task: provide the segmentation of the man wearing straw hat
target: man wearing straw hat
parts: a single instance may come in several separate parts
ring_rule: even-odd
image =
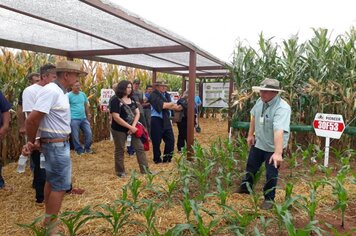
[[[151,135],[153,150],[153,160],[156,165],[163,162],[171,162],[173,154],[174,148],[174,136],[171,122],[170,117],[170,110],[177,110],[181,108],[172,102],[167,99],[166,94],[167,84],[163,81],[157,81],[155,84],[156,88],[151,94],[148,101],[151,105]],[[160,146],[162,138],[165,143],[163,159],[161,157],[161,153]]]
[[[23,149],[23,154],[27,155],[37,148],[41,145],[41,150],[46,158],[45,163],[46,174],[45,195],[45,212],[47,216],[45,219],[45,225],[50,226],[52,215],[58,215],[65,192],[71,187],[71,176],[72,166],[70,156],[70,152],[69,135],[71,131],[70,122],[70,107],[68,97],[66,93],[69,88],[78,80],[79,76],[84,76],[88,74],[80,70],[80,65],[72,61],[62,61],[57,63],[55,71],[57,76],[55,81],[46,85],[38,94],[36,102],[32,112],[31,112],[26,121],[26,132],[29,140]],[[38,131],[39,137],[36,136]]]
[[[255,177],[263,162],[265,163],[266,169],[266,182],[263,189],[265,199],[261,207],[261,208],[266,210],[272,208],[275,195],[275,190],[277,183],[278,173],[278,169],[283,159],[283,149],[286,148],[289,139],[290,129],[290,123],[291,109],[287,102],[280,97],[279,93],[285,91],[281,90],[279,81],[275,79],[267,79],[269,78],[263,80],[260,86],[253,86],[252,88],[254,92],[259,92],[260,96],[250,113],[251,113],[251,118],[247,141],[250,149],[246,170],[246,174],[237,192],[248,194],[250,193],[248,186],[253,188]]]

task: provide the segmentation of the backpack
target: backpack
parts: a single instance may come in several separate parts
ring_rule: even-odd
[[[145,151],[149,151],[149,141],[150,141],[148,132],[146,128],[139,122],[136,124],[136,128],[138,129],[135,134],[136,137],[140,139],[143,144],[144,148]]]

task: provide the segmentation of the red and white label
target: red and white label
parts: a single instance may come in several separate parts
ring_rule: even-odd
[[[313,126],[315,130],[315,132],[317,136],[334,138],[335,139],[339,139],[344,131],[345,127],[342,115],[335,114],[331,114],[317,113],[313,122]]]

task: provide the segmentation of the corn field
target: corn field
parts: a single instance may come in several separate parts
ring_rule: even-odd
[[[316,113],[321,113],[342,114],[347,125],[356,115],[356,29],[352,28],[349,32],[344,35],[339,35],[333,43],[329,40],[328,30],[324,29],[314,29],[314,37],[306,42],[299,44],[297,36],[291,38],[283,41],[281,45],[272,43],[272,38],[266,39],[261,33],[259,40],[259,49],[256,50],[239,42],[234,52],[233,65],[231,69],[236,86],[236,91],[234,92],[233,101],[235,109],[233,118],[242,121],[249,121],[249,112],[258,97],[251,93],[251,87],[259,84],[265,77],[277,79],[281,82],[282,88],[286,91],[282,96],[290,103],[292,110],[292,124],[303,124],[310,125],[312,122]],[[356,126],[356,119],[349,125]]]
[[[32,72],[38,72],[40,67],[46,63],[50,63],[54,64],[58,61],[66,59],[62,57],[39,53],[1,48],[0,55],[0,78],[1,90],[7,99],[12,103],[13,107],[11,113],[10,129],[6,137],[0,145],[3,161],[7,162],[12,161],[18,158],[23,142],[25,138],[19,135],[19,127],[17,119],[16,111],[20,94],[28,85],[26,76]],[[89,73],[87,77],[81,79],[81,89],[88,97],[93,116],[91,121],[93,134],[93,141],[97,141],[105,139],[109,137],[109,115],[100,111],[100,91],[104,88],[111,88],[113,84],[123,79],[127,79],[132,81],[136,78],[140,79],[141,83],[141,88],[144,89],[146,85],[151,84],[151,75],[148,71],[109,64],[90,61],[80,60],[85,71]]]

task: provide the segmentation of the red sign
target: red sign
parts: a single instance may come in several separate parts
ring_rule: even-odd
[[[328,130],[332,131],[341,132],[343,131],[345,127],[344,128],[344,123],[332,122],[328,121],[314,120],[313,123],[313,127],[316,129]]]

